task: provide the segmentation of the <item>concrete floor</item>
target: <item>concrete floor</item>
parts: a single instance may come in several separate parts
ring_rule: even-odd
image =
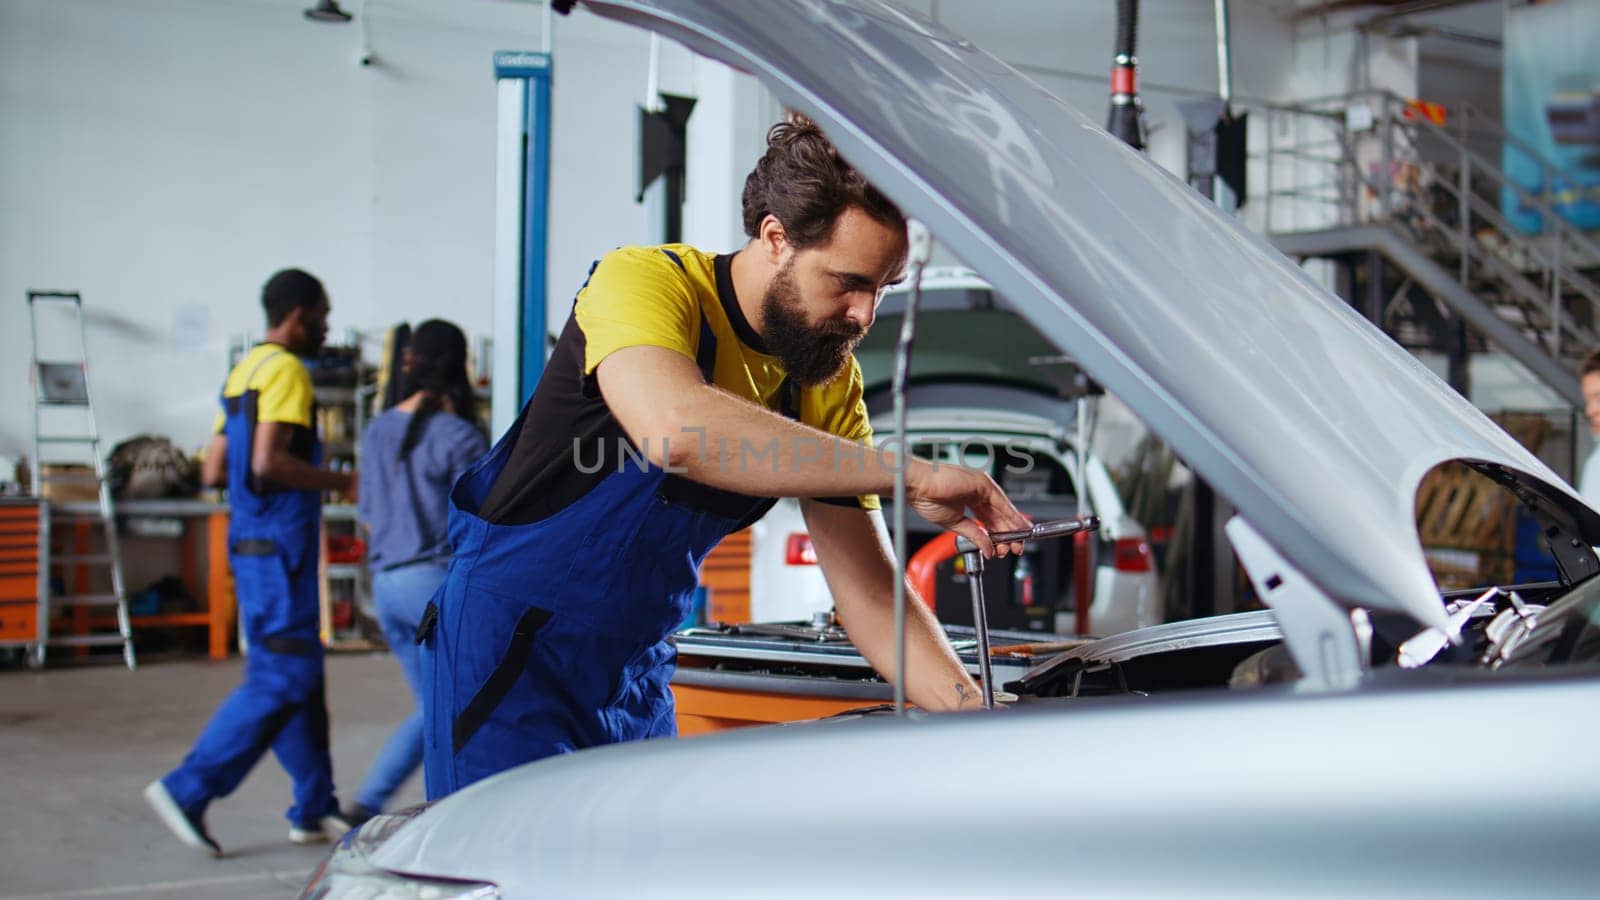
[[[134,673],[114,665],[0,673],[0,898],[272,898],[295,897],[328,848],[290,845],[284,812],[290,802],[290,781],[269,753],[233,795],[213,803],[206,818],[209,829],[225,850],[224,858],[212,859],[177,842],[145,806],[141,788],[176,765],[217,705],[241,678],[241,662],[232,661],[147,663]],[[346,804],[392,727],[407,715],[411,702],[398,666],[385,654],[331,656],[327,663],[336,783]],[[420,773],[395,797],[395,806],[409,805],[422,800]]]

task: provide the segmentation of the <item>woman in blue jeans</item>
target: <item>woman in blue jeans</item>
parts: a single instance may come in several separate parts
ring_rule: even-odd
[[[379,620],[392,653],[401,665],[417,706],[391,736],[344,814],[353,826],[382,811],[394,792],[420,767],[423,750],[423,691],[415,635],[425,607],[446,576],[450,551],[447,539],[448,495],[457,476],[486,451],[486,437],[477,425],[475,397],[466,372],[466,338],[457,326],[437,319],[419,324],[402,359],[406,399],[372,420],[362,435],[362,462],[358,497],[360,518],[369,530],[368,557]]]

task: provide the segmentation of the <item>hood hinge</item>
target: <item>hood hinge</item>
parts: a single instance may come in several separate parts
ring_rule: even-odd
[[[1252,526],[1239,516],[1231,518],[1224,529],[1261,600],[1271,607],[1290,653],[1303,675],[1300,688],[1315,691],[1345,690],[1356,686],[1367,668],[1371,652],[1371,626],[1364,611],[1342,608],[1281,556]]]

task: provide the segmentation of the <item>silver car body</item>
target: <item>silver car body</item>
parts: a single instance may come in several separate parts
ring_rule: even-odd
[[[1268,688],[1126,702],[1062,701],[997,714],[811,724],[593,750],[533,763],[469,787],[399,826],[367,827],[329,862],[386,874],[493,882],[500,896],[1099,896],[1592,896],[1600,832],[1600,770],[1590,758],[1600,735],[1600,679],[1540,679],[1311,693]],[[1427,569],[1413,522],[1414,491],[1429,468],[1452,458],[1481,464],[1589,543],[1600,543],[1600,519],[1553,473],[1432,374],[1255,235],[1010,67],[940,27],[879,0],[592,0],[579,7],[660,33],[757,76],[785,103],[815,118],[848,158],[1152,428],[1239,510],[1249,534],[1298,599],[1275,612],[1287,636],[1290,614],[1315,613],[1318,602],[1406,613],[1425,625],[1445,625],[1444,605]]]
[[[1314,697],[1259,693],[1081,706],[910,722],[855,720],[605,748],[532,764],[469,787],[401,828],[369,858],[382,869],[494,883],[505,898],[614,897],[1253,897],[1592,896],[1598,871],[1592,851],[1600,833],[1600,773],[1588,751],[1600,737],[1600,679],[1578,682],[1362,692]],[[1538,727],[1500,727],[1509,718]]]

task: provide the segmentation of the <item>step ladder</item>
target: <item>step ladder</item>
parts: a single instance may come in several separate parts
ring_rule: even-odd
[[[51,647],[120,647],[129,670],[136,665],[114,506],[90,393],[87,349],[82,302],[78,292],[28,291],[28,299],[33,366],[35,490],[43,502],[46,486],[93,486],[98,500],[90,510],[55,509],[41,521],[47,523],[41,536],[38,658],[41,663]],[[54,573],[68,567],[81,572],[105,572],[105,577],[91,581],[110,588],[76,593],[54,591]],[[52,618],[60,612],[83,609],[90,624],[88,633],[55,636],[49,631]],[[85,527],[102,535],[98,547],[76,547],[57,553],[50,532],[60,524],[68,534],[81,535]],[[107,610],[114,612],[115,630],[105,628]]]

